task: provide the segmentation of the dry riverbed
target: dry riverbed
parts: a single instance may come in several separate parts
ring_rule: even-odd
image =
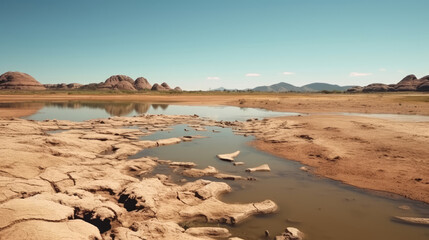
[[[2,160],[0,164],[0,213],[2,217],[0,221],[0,239],[24,239],[28,236],[38,239],[161,239],[197,239],[226,238],[231,235],[226,228],[214,227],[193,227],[185,229],[178,224],[185,222],[198,221],[217,223],[236,224],[255,214],[268,214],[276,211],[277,205],[271,200],[242,204],[228,204],[219,200],[220,195],[231,191],[230,185],[222,182],[214,182],[201,179],[180,184],[171,182],[167,176],[144,177],[158,164],[166,164],[180,172],[189,172],[195,164],[188,162],[174,162],[153,158],[143,158],[127,160],[128,156],[135,154],[143,149],[178,143],[182,141],[192,141],[193,137],[162,139],[155,141],[141,141],[138,137],[155,131],[166,130],[173,125],[185,123],[194,126],[223,126],[225,124],[192,116],[169,116],[150,115],[138,117],[118,117],[80,122],[50,120],[41,122],[13,118],[0,120],[0,154]],[[222,174],[213,169],[209,174]],[[125,127],[137,125],[138,129]]]
[[[143,149],[190,139],[173,139],[157,141],[137,141],[138,136],[177,124],[231,127],[239,134],[256,136],[256,140],[252,144],[257,148],[285,158],[301,162],[307,165],[304,170],[362,188],[394,193],[413,199],[429,203],[429,148],[429,122],[415,122],[352,116],[319,114],[254,120],[243,122],[217,122],[190,116],[171,117],[167,116],[156,116],[140,118],[115,117],[110,119],[83,122],[55,121],[40,122],[17,119],[4,119],[0,121],[2,147],[0,151],[2,158],[0,169],[2,196],[2,215],[11,216],[3,219],[0,228],[0,236],[21,237],[7,234],[29,234],[46,232],[55,239],[65,235],[82,234],[106,238],[125,239],[140,235],[149,238],[170,238],[227,237],[227,229],[183,229],[179,223],[195,219],[210,222],[235,222],[253,214],[275,212],[276,204],[268,200],[257,204],[226,204],[218,200],[219,194],[231,191],[227,184],[198,180],[181,185],[170,182],[166,176],[140,179],[158,164],[168,164],[187,176],[199,177],[207,174],[227,179],[248,180],[239,176],[226,176],[210,168],[202,172],[193,168],[191,163],[176,163],[148,158],[124,161],[127,157]],[[133,96],[129,99],[125,96],[115,97],[115,100],[131,100],[174,102],[184,104],[227,105],[264,108],[272,110],[311,113],[331,113],[344,112],[412,114],[429,115],[428,94],[310,95],[291,95],[185,96]],[[37,106],[30,105],[22,112],[0,111],[1,116],[22,116],[37,110]],[[1,96],[0,101],[27,101],[29,97]],[[144,132],[120,128],[137,124]],[[88,99],[88,96],[63,96],[64,99]],[[38,96],[47,100],[62,99],[62,96]],[[51,134],[45,132],[59,129],[72,129],[68,131]],[[110,96],[93,96],[99,101]],[[62,229],[53,233],[50,228]]]

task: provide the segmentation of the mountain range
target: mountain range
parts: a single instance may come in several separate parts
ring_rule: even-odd
[[[305,85],[301,87],[294,86],[294,85],[283,82],[267,86],[259,86],[252,89],[245,89],[242,91],[248,91],[246,90],[261,92],[309,92],[330,91],[345,91],[350,88],[355,87],[353,86],[342,86],[324,83],[313,83]],[[227,89],[226,89],[222,87],[220,88],[214,89],[214,91],[224,91],[229,90],[233,91],[237,89]]]

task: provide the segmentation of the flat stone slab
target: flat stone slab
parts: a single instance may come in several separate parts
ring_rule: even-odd
[[[234,161],[234,158],[238,156],[240,153],[240,151],[236,151],[236,152],[224,154],[218,154],[217,157],[222,160],[229,161]]]
[[[429,218],[425,218],[409,217],[405,217],[395,216],[393,219],[399,222],[407,223],[412,224],[424,225],[429,226]]]
[[[270,166],[269,168],[268,164],[263,164],[263,165],[256,167],[252,168],[248,168],[244,171],[249,172],[254,172],[258,171],[267,172],[271,171]]]
[[[224,228],[216,227],[191,227],[193,228],[189,228],[184,232],[193,236],[207,238],[207,237],[220,238],[226,238],[230,236],[232,236],[231,235],[228,229]]]
[[[157,141],[158,146],[169,145],[180,143],[182,140],[179,138],[170,138],[166,139],[162,139]]]
[[[4,203],[0,205],[0,229],[10,226],[17,222],[36,219],[40,220],[53,221],[57,221],[64,220],[74,215],[74,209],[70,207],[66,206],[50,201],[46,200],[42,200],[31,198],[27,198],[25,199],[13,199]]]

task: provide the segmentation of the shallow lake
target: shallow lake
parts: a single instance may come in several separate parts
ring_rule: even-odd
[[[268,111],[263,109],[233,107],[229,106],[192,106],[174,105],[166,103],[129,102],[111,102],[89,101],[61,101],[57,102],[32,102],[10,103],[0,103],[0,109],[17,108],[31,108],[36,109],[33,114],[25,118],[35,120],[55,119],[60,120],[83,121],[96,118],[106,118],[112,116],[132,116],[144,114],[184,115],[192,115],[196,114],[202,117],[208,117],[217,120],[232,121],[237,120],[242,121],[251,118],[265,117],[286,116],[299,115],[299,113],[289,113]]]
[[[167,160],[182,161],[191,161],[198,164],[197,168],[204,168],[208,166],[214,166],[221,172],[237,175],[256,177],[256,181],[225,181],[233,187],[233,192],[223,195],[222,200],[228,202],[246,203],[271,199],[279,205],[279,211],[275,214],[251,217],[245,222],[232,226],[227,226],[234,235],[247,239],[265,239],[264,231],[268,229],[272,237],[282,232],[284,228],[289,226],[296,227],[306,234],[306,239],[328,240],[392,239],[404,239],[425,240],[429,239],[429,227],[403,224],[391,220],[393,216],[429,217],[429,205],[394,195],[362,190],[334,181],[312,175],[299,169],[302,165],[296,162],[282,159],[255,149],[247,144],[254,138],[235,135],[229,128],[207,127],[208,131],[198,131],[191,130],[185,133],[184,128],[192,129],[185,125],[177,125],[170,131],[157,132],[142,139],[156,139],[189,135],[203,135],[208,137],[178,144],[145,150],[132,157],[152,156]],[[259,118],[290,115],[297,115],[297,113],[281,113],[255,109],[232,107],[185,106],[149,103],[106,102],[84,101],[71,101],[67,102],[47,102],[27,103],[39,109],[32,115],[25,118],[38,120],[51,119],[61,119],[79,121],[96,118],[105,118],[111,116],[130,116],[142,114],[195,114],[220,120],[244,120],[250,118]],[[235,161],[245,162],[244,166],[234,166],[229,162],[225,162],[216,158],[216,154],[233,152],[237,150],[242,151]],[[180,179],[195,180],[172,172],[170,168],[160,165],[152,174],[161,173],[169,175],[180,184]],[[265,163],[269,164],[272,172],[250,173],[244,172],[245,168],[258,166]],[[30,106],[17,102],[14,106],[1,104],[0,107]],[[187,226],[206,225],[201,223],[183,223]],[[411,209],[405,210],[398,207],[405,205]],[[207,180],[221,181],[208,176]]]

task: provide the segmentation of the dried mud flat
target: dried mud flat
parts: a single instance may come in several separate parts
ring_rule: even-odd
[[[184,123],[196,126],[223,126],[225,124],[192,116],[176,116],[148,115],[137,117],[117,117],[79,122],[50,120],[41,122],[13,118],[0,120],[0,154],[2,158],[0,165],[0,215],[0,239],[186,239],[198,239],[227,238],[231,235],[226,228],[214,227],[199,227],[183,228],[180,223],[195,221],[214,223],[236,224],[252,215],[273,213],[278,208],[276,204],[269,200],[253,203],[239,204],[227,204],[218,199],[221,194],[231,191],[230,186],[223,182],[216,182],[200,179],[180,184],[170,182],[168,176],[162,175],[146,177],[157,164],[167,164],[178,171],[189,171],[195,164],[187,162],[174,162],[152,158],[126,159],[143,149],[179,143],[183,140],[190,141],[193,137],[162,139],[155,141],[141,141],[138,137],[158,130],[167,130],[169,126]],[[218,174],[218,171],[209,171],[208,174]],[[137,128],[123,128],[128,126],[137,126]],[[197,176],[206,174],[203,170]]]

